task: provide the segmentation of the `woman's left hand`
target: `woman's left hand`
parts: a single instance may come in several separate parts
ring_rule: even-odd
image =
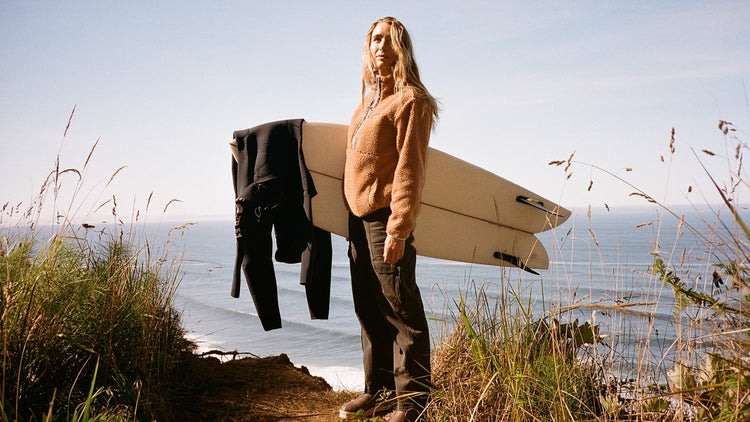
[[[385,263],[395,264],[403,257],[405,249],[405,241],[396,239],[388,235],[385,240],[384,247],[384,254],[383,258]]]

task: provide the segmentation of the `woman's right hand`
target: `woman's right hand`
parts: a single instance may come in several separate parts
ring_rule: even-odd
[[[405,240],[401,240],[394,238],[390,236],[387,236],[384,243],[384,254],[383,258],[385,263],[391,264],[395,264],[403,257],[405,249]]]

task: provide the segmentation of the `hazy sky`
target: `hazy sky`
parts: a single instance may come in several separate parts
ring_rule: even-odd
[[[669,204],[716,200],[690,148],[732,155],[716,125],[720,119],[731,121],[741,130],[750,131],[748,92],[750,81],[750,1],[655,1],[520,2],[500,1],[423,2],[289,1],[65,1],[1,0],[0,5],[0,204],[30,203],[61,153],[61,167],[81,169],[94,142],[100,139],[88,167],[80,196],[91,203],[78,213],[86,213],[115,194],[121,216],[143,208],[152,191],[151,213],[158,214],[171,199],[168,215],[195,218],[208,215],[231,216],[234,207],[228,144],[234,131],[277,119],[298,118],[347,124],[360,97],[361,43],[371,21],[391,14],[404,22],[412,36],[423,80],[442,105],[441,119],[430,146],[463,158],[577,211],[607,203],[611,207],[645,203],[628,195],[633,189],[583,165],[575,165],[567,182],[562,168],[547,165],[549,161],[566,159],[574,150],[576,160],[608,169]],[[720,178],[727,172],[725,158],[700,156]],[[670,166],[670,128],[676,129],[676,150]],[[71,189],[77,178],[70,172],[63,177],[63,189]],[[119,167],[126,166],[103,193],[104,184]],[[64,142],[63,133],[74,105],[75,114]]]

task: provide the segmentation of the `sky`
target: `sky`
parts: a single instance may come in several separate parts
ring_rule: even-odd
[[[579,213],[589,206],[613,208],[647,204],[642,198],[629,195],[637,188],[668,205],[719,201],[700,163],[718,180],[728,180],[735,142],[716,127],[720,120],[731,121],[740,139],[750,143],[750,105],[750,1],[556,1],[366,2],[344,1],[131,1],[127,2],[0,0],[0,205],[31,204],[59,156],[61,169],[76,168],[84,178],[79,189],[75,172],[63,173],[60,198],[78,195],[72,210],[60,199],[56,212],[84,217],[109,213],[115,196],[119,218],[128,219],[136,212],[179,219],[232,218],[233,202],[229,144],[233,131],[280,119],[301,118],[314,122],[348,123],[360,99],[361,48],[369,25],[382,16],[395,16],[403,22],[411,34],[423,82],[441,104],[440,120],[429,145],[489,170]],[[548,162],[568,159],[574,152],[574,163],[567,171]],[[675,128],[674,154],[669,149],[671,128]]]

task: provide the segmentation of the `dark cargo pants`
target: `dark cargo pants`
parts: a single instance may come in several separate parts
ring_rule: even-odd
[[[349,252],[354,308],[360,323],[365,377],[365,392],[373,394],[384,388],[396,391],[398,396],[415,392],[428,392],[430,383],[430,338],[423,304],[415,277],[416,251],[412,245],[413,235],[406,242],[404,255],[396,265],[383,262],[383,255],[387,221],[391,210],[386,208],[361,218],[349,214],[349,231],[350,243]],[[399,407],[405,408],[424,405],[426,394],[413,400],[399,400]]]

